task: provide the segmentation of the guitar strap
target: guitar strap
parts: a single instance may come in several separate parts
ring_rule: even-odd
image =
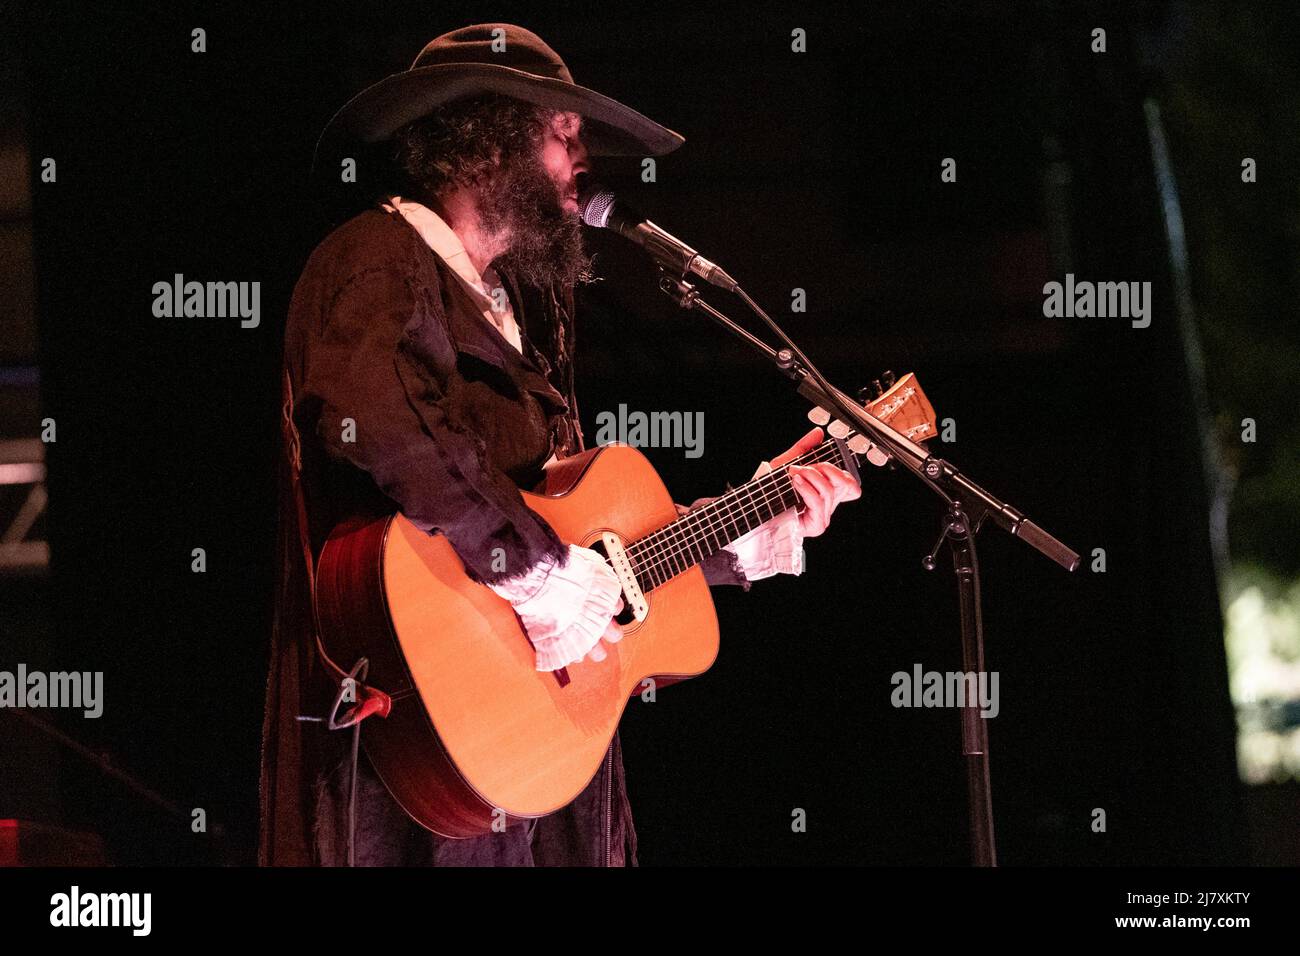
[[[371,715],[388,716],[392,705],[390,695],[359,681],[365,676],[366,666],[364,657],[349,673],[331,659],[322,642],[317,611],[315,565],[301,475],[302,464],[300,435],[294,422],[292,380],[287,365],[283,368],[282,397],[282,433],[296,506],[299,537],[310,595],[312,629],[318,655],[340,688],[329,719],[330,729],[340,729],[357,724]],[[340,722],[335,717],[348,685],[356,688],[355,704]]]

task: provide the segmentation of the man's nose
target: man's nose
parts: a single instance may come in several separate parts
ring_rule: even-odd
[[[585,143],[581,138],[574,140],[574,145],[570,151],[571,169],[574,176],[590,172],[589,153]]]

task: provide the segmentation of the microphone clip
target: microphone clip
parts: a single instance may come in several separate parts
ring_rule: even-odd
[[[658,270],[660,274],[659,288],[673,300],[680,307],[687,310],[694,308],[696,302],[699,298],[699,293],[695,285],[686,281],[683,277],[676,276],[661,265]]]

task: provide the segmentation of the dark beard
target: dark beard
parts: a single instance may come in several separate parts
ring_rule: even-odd
[[[559,189],[536,155],[509,160],[496,170],[484,187],[479,199],[480,225],[489,236],[505,231],[511,236],[509,248],[494,261],[525,283],[541,289],[553,285],[570,286],[589,277],[591,260],[585,251],[580,217],[565,213]]]

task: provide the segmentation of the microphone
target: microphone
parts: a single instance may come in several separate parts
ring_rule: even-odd
[[[678,272],[682,275],[693,274],[727,291],[736,291],[739,285],[721,268],[644,217],[600,184],[590,182],[582,190],[578,199],[579,213],[584,223],[590,227],[611,229],[645,249],[662,265]]]

